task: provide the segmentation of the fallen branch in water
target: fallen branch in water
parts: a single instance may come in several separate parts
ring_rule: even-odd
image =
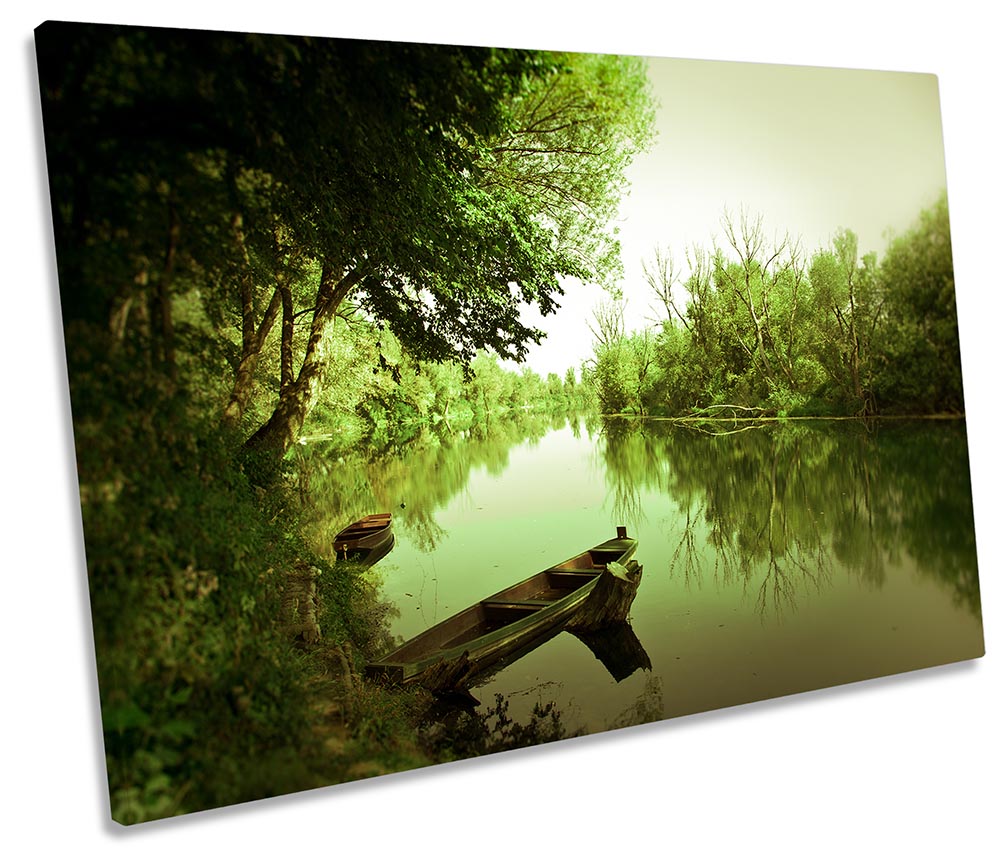
[[[681,426],[699,433],[710,436],[727,436],[750,430],[760,429],[764,427],[764,423],[759,422],[731,430],[725,431],[715,431],[709,430],[698,424],[692,424],[685,420],[676,420]]]
[[[709,418],[717,418],[715,417],[706,415],[714,410],[728,410],[734,412],[739,411],[748,414],[757,414],[743,417],[745,418],[749,417],[751,418],[768,416],[770,411],[762,407],[748,407],[740,405],[730,404],[719,404],[708,406],[699,410],[693,410],[692,414],[686,418],[696,419],[705,416]]]

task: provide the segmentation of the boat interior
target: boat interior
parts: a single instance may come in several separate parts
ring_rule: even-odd
[[[411,660],[472,641],[554,604],[595,579],[609,562],[620,559],[629,548],[603,544],[531,577],[472,606],[445,622],[418,636],[387,659]]]
[[[341,538],[346,535],[373,531],[386,527],[389,523],[391,519],[390,514],[384,514],[360,520],[350,525],[340,533]]]

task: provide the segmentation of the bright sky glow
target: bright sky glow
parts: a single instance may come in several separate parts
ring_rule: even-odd
[[[762,216],[766,235],[798,237],[807,254],[827,244],[841,226],[859,234],[860,252],[884,252],[889,232],[903,233],[945,187],[945,165],[937,77],[925,74],[652,58],[648,72],[658,107],[656,141],[630,168],[631,193],[621,204],[618,226],[625,272],[622,288],[627,301],[627,329],[637,329],[651,324],[656,312],[642,274],[642,261],[652,259],[655,249],[670,250],[683,272],[686,245],[712,245],[724,207]],[[548,337],[529,352],[528,365],[542,375],[578,366],[591,355],[592,339],[586,324],[595,306],[607,295],[598,287],[569,282],[557,316],[524,315]]]

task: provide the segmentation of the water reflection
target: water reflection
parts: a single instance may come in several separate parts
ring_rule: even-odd
[[[639,670],[649,671],[652,667],[650,657],[629,623],[623,623],[590,632],[574,631],[570,633],[588,649],[616,683],[621,682]],[[565,631],[562,626],[557,626],[477,674],[470,682],[471,687],[488,685],[497,674],[544,645]]]
[[[662,680],[654,675],[648,675],[645,680],[643,687],[638,697],[627,708],[608,724],[606,729],[616,729],[663,720],[665,716],[665,709]]]
[[[684,577],[686,585],[740,585],[754,597],[761,615],[794,609],[800,592],[829,589],[836,564],[873,589],[883,586],[887,567],[907,553],[921,570],[953,588],[956,600],[976,615],[981,614],[965,429],[961,422],[929,425],[886,421],[870,429],[855,423],[768,424],[727,436],[709,435],[659,421],[612,419],[603,426],[603,463],[617,515],[640,523],[646,494],[661,493],[672,499],[683,522],[669,570]]]
[[[528,717],[520,721],[510,710],[511,698],[497,692],[492,705],[482,711],[459,705],[442,705],[433,709],[419,730],[418,736],[425,749],[439,762],[484,755],[551,742],[585,734],[583,729],[568,729],[563,720],[564,712],[553,702],[536,701]]]
[[[980,602],[964,422],[882,422],[871,428],[854,422],[804,422],[756,425],[753,429],[723,436],[710,435],[664,421],[570,416],[568,425],[575,440],[592,449],[590,455],[604,473],[609,519],[640,531],[650,523],[651,496],[667,497],[676,509],[676,534],[667,569],[690,586],[740,586],[762,615],[778,616],[795,609],[800,595],[829,589],[836,567],[873,590],[883,586],[888,566],[909,555],[920,571],[951,587],[957,603],[979,617]],[[567,416],[520,412],[476,424],[464,431],[427,430],[400,444],[332,453],[320,443],[298,450],[300,483],[309,500],[304,528],[319,549],[327,548],[344,522],[374,511],[392,510],[395,524],[419,552],[433,555],[447,534],[437,519],[438,512],[464,491],[473,471],[480,467],[499,479],[508,467],[511,450],[567,425]]]
[[[435,429],[426,429],[402,441],[378,446],[363,444],[347,452],[318,443],[298,447],[295,453],[298,481],[307,509],[303,525],[305,534],[322,552],[345,523],[372,512],[392,511],[395,524],[422,553],[433,553],[446,534],[434,515],[464,489],[473,470],[480,468],[498,477],[507,469],[511,449],[519,444],[536,442],[548,433],[566,426],[567,415],[513,411],[500,418],[487,419],[455,432],[444,421]]]
[[[375,511],[392,510],[398,536],[395,552],[371,571],[396,612],[389,628],[396,642],[410,637],[491,593],[574,554],[623,523],[639,539],[644,575],[627,627],[615,637],[578,639],[563,632],[505,662],[476,685],[478,722],[464,720],[472,741],[510,746],[529,733],[542,739],[618,727],[979,656],[984,651],[964,422],[880,422],[868,429],[852,422],[768,423],[718,437],[662,421],[587,416],[567,419],[517,414],[457,432],[427,431],[396,444],[344,453],[317,445],[299,449],[300,478],[311,499],[304,522],[315,543],[324,544],[348,521]],[[495,722],[482,730],[488,708]],[[500,693],[509,705],[489,704]]]
[[[650,658],[630,624],[624,623],[596,631],[573,633],[595,656],[618,684],[640,669],[647,671],[651,670],[652,666]]]

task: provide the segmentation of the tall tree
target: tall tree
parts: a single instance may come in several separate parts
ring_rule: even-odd
[[[876,273],[875,254],[870,254],[860,261],[856,234],[848,230],[842,230],[835,236],[831,248],[814,254],[810,269],[811,298],[814,309],[811,329],[812,349],[830,381],[838,390],[840,399],[856,414],[871,415],[874,407],[872,396],[873,370],[873,345],[882,313],[882,299]]]
[[[775,367],[769,353],[771,336],[768,327],[768,302],[775,279],[775,269],[790,246],[788,236],[769,245],[765,240],[762,216],[753,218],[743,209],[737,219],[728,211],[724,211],[721,222],[726,241],[738,257],[736,263],[726,262],[722,253],[718,251],[715,272],[718,287],[726,289],[743,309],[751,324],[753,343],[740,342],[766,382],[774,381]]]
[[[630,402],[630,391],[626,375],[628,370],[625,358],[625,341],[624,302],[620,299],[605,299],[592,310],[592,321],[587,322],[594,338],[593,358],[588,363],[589,372],[602,412],[608,413],[621,412]]]
[[[880,281],[885,294],[885,321],[879,339],[880,358],[875,385],[881,408],[927,412],[963,412],[964,404],[948,204],[944,192],[934,205],[922,212],[914,227],[891,243],[879,268]]]

